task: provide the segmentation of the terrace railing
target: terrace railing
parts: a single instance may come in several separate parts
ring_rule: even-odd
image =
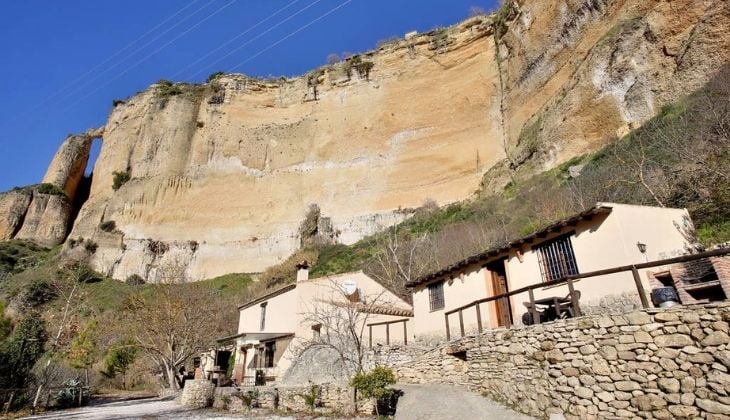
[[[373,327],[381,326],[385,326],[386,338],[386,345],[390,345],[390,326],[394,324],[398,324],[403,323],[403,345],[407,344],[407,324],[410,318],[401,319],[389,321],[379,322],[367,324],[369,331],[369,347],[372,348],[373,344]]]
[[[730,254],[730,248],[721,248],[715,250],[666,259],[643,263],[623,266],[589,272],[581,274],[567,276],[551,281],[537,283],[502,294],[476,300],[466,305],[445,312],[445,324],[447,341],[451,339],[451,334],[449,322],[449,316],[458,312],[460,336],[464,338],[465,332],[463,312],[474,307],[476,312],[478,333],[483,333],[480,304],[504,299],[527,292],[530,300],[530,311],[534,324],[540,324],[539,315],[535,306],[534,290],[540,288],[563,285],[567,285],[572,306],[575,316],[581,315],[578,299],[573,284],[575,280],[592,278],[612,274],[631,271],[643,308],[649,308],[649,302],[638,271],[642,269],[692,261],[701,259],[726,255]]]

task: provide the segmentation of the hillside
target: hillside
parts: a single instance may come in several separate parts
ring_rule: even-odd
[[[239,75],[223,75],[202,86],[161,82],[124,101],[117,101],[105,126],[65,140],[42,181],[63,191],[52,196],[39,188],[9,192],[0,196],[0,239],[28,239],[51,247],[65,241],[64,253],[74,252],[81,242],[92,254],[92,268],[119,280],[136,274],[154,282],[157,266],[173,260],[187,265],[187,280],[200,280],[234,272],[257,272],[286,258],[301,246],[300,228],[312,203],[322,209],[313,229],[320,241],[349,244],[399,222],[429,199],[444,205],[471,197],[476,189],[497,193],[507,185],[604,148],[614,136],[621,136],[645,124],[664,107],[706,84],[730,59],[730,5],[726,2],[607,0],[548,2],[510,0],[496,14],[471,18],[459,24],[402,40],[292,79],[262,80]],[[99,138],[103,144],[90,181],[83,178],[91,143]]]

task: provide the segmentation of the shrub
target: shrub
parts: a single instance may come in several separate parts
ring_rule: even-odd
[[[136,274],[132,274],[126,278],[125,283],[132,286],[138,286],[146,284],[146,281],[140,276]]]
[[[130,175],[128,171],[113,171],[113,183],[112,187],[115,191],[117,190],[131,179]]]
[[[65,191],[61,188],[53,184],[49,183],[44,183],[39,185],[36,189],[37,192],[43,194],[66,196]]]
[[[84,386],[80,380],[76,379],[70,379],[64,382],[63,387],[56,396],[56,403],[61,408],[67,408],[75,406],[87,404],[89,399],[89,390],[88,386]]]
[[[369,61],[362,61],[354,66],[361,78],[363,77],[367,80],[369,81],[371,71],[374,67],[374,63]]]
[[[161,255],[167,252],[169,249],[168,245],[164,242],[150,239],[148,239],[147,243],[147,247],[149,251],[155,255]]]
[[[114,99],[113,102],[113,106],[114,108],[120,105],[122,105],[126,103],[126,101],[117,99]]]
[[[99,227],[102,231],[107,232],[111,232],[115,230],[116,226],[115,221],[111,220],[100,223]]]
[[[87,264],[81,263],[76,263],[72,268],[78,282],[83,283],[94,283],[103,280],[103,276],[92,269]]]
[[[301,395],[304,400],[307,407],[312,411],[317,407],[319,398],[319,387],[316,385],[312,385],[308,394]]]
[[[95,242],[91,240],[86,240],[84,244],[84,247],[89,253],[94,254],[98,248],[98,244]]]
[[[160,97],[166,97],[178,95],[184,93],[182,86],[178,84],[175,84],[170,81],[164,79],[157,82],[157,89],[156,94]]]
[[[351,381],[351,386],[353,386],[362,397],[375,399],[377,408],[377,401],[390,398],[394,391],[387,387],[396,383],[395,375],[390,368],[379,366],[367,373],[360,372],[353,377]]]
[[[219,78],[220,77],[225,75],[226,74],[222,71],[218,71],[209,75],[206,80],[206,83],[209,83]]]
[[[42,305],[54,299],[57,295],[50,283],[44,280],[38,279],[33,281],[26,287],[21,299],[24,305],[30,307],[34,307]]]

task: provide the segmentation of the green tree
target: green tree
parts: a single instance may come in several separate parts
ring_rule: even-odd
[[[96,335],[97,322],[91,319],[73,340],[70,347],[64,356],[69,362],[70,366],[76,369],[84,370],[86,383],[89,384],[89,374],[88,370],[92,366],[96,359],[97,348]]]
[[[104,370],[100,373],[108,378],[112,379],[120,375],[121,375],[122,387],[126,391],[126,375],[129,368],[136,359],[138,352],[132,340],[126,339],[121,341],[116,345],[110,349],[105,358],[104,363]]]
[[[395,375],[391,369],[386,367],[376,367],[368,373],[361,372],[352,377],[351,384],[362,397],[367,398],[371,398],[375,400],[376,415],[378,413],[378,401],[390,397],[394,391],[387,387],[396,383],[396,379]]]
[[[39,313],[33,312],[18,323],[10,338],[5,341],[0,348],[0,388],[22,389],[26,387],[32,378],[31,371],[36,363],[43,354],[47,336],[45,330],[45,324]],[[12,391],[6,403],[8,407],[12,407],[16,392]]]

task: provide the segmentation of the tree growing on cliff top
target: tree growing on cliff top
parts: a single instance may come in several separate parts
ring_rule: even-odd
[[[183,284],[185,277],[183,264],[174,262],[158,268],[160,282],[131,295],[126,301],[124,306],[127,329],[126,333],[132,340],[135,346],[156,364],[170,389],[179,389],[180,384],[176,376],[177,370],[192,356],[208,349],[224,332],[224,328],[219,319],[218,298],[213,291],[197,284]]]

